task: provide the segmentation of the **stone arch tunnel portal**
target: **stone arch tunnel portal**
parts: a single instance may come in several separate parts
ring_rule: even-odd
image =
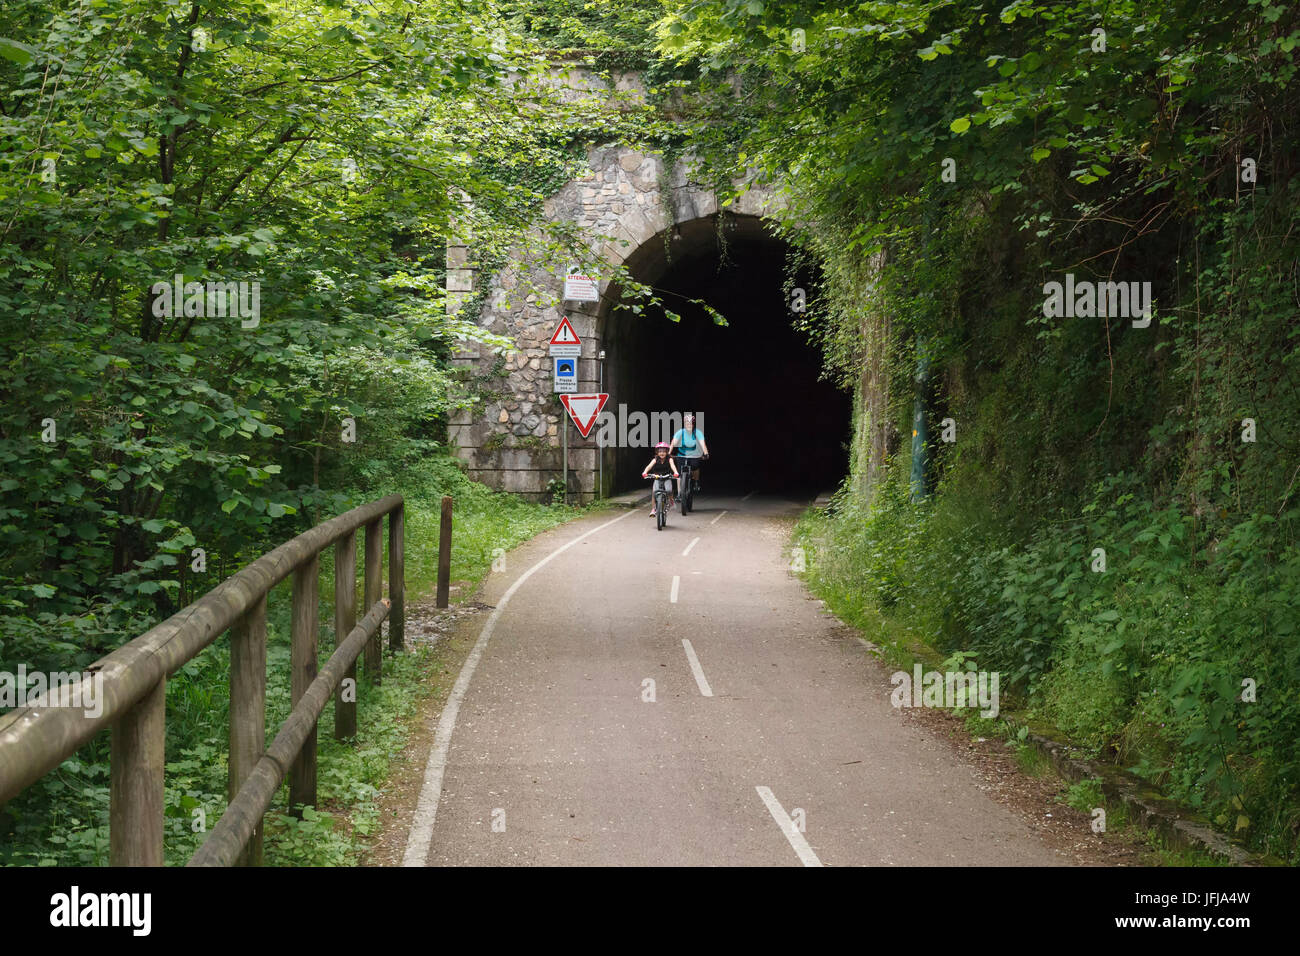
[[[618,415],[697,412],[712,456],[703,471],[704,492],[745,494],[752,490],[800,497],[837,488],[847,472],[851,421],[851,396],[821,378],[821,354],[798,327],[785,284],[787,247],[758,217],[724,214],[720,227],[717,214],[684,222],[652,237],[629,254],[625,264],[634,278],[655,288],[666,306],[681,315],[680,323],[668,320],[662,309],[650,306],[637,315],[613,288],[603,297],[596,320],[606,354],[605,381],[611,414]],[[621,447],[605,451],[606,483],[615,492],[641,487],[640,472],[653,452],[648,448]],[[724,315],[728,324],[720,325],[691,299],[703,300]],[[805,277],[796,276],[796,286],[806,288]]]

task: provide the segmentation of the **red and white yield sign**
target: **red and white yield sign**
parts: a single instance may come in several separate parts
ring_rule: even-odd
[[[606,392],[596,394],[561,394],[560,399],[583,438],[587,438],[593,426],[609,397]]]

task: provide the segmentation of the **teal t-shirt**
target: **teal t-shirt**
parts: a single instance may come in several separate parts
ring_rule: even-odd
[[[693,434],[684,428],[675,433],[670,444],[675,444],[679,447],[675,453],[688,458],[697,458],[702,456],[703,452],[698,443],[702,440],[706,440],[702,429],[696,428]]]

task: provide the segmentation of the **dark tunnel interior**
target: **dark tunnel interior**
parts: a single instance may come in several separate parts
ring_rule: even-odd
[[[606,323],[608,410],[616,414],[623,403],[627,412],[695,412],[705,435],[711,458],[702,465],[702,493],[744,494],[753,491],[801,498],[836,489],[847,472],[851,421],[851,396],[820,377],[822,363],[819,351],[794,324],[785,288],[786,246],[753,217],[731,217],[723,256],[718,239],[716,217],[693,221],[662,249],[659,237],[646,244],[660,261],[626,263],[634,276],[654,287],[665,304],[682,316],[680,322],[670,321],[659,308],[648,308],[638,316],[625,306],[615,306]],[[638,477],[653,453],[649,447],[623,448],[614,453],[614,492],[631,490],[646,483]],[[729,324],[722,326],[689,299],[702,299],[724,315]]]

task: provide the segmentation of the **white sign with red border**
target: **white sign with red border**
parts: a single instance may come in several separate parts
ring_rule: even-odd
[[[549,354],[554,357],[566,357],[575,358],[581,356],[581,340],[567,317],[563,317],[550,341]]]
[[[588,437],[598,417],[609,397],[608,393],[598,393],[594,394],[560,394],[560,400],[564,405],[575,425],[584,439]]]
[[[598,278],[582,274],[578,266],[570,266],[564,278],[564,299],[573,301],[590,302],[599,302],[598,283]]]

